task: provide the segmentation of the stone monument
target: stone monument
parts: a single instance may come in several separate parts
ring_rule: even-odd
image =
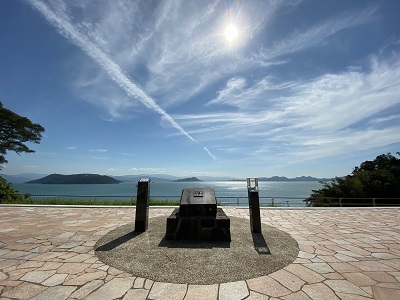
[[[248,197],[249,203],[249,208],[250,222],[251,232],[256,233],[261,233],[261,221],[260,212],[259,195],[258,182],[258,178],[247,178]]]
[[[144,232],[147,230],[148,226],[149,205],[150,193],[150,178],[143,178],[138,181],[137,190],[136,210],[135,221],[135,232]]]
[[[210,188],[192,188],[190,189],[183,189],[182,191],[179,208],[174,210],[167,220],[166,237],[168,239],[182,240],[189,239],[187,240],[231,241],[230,228],[230,220],[221,208],[217,208],[217,204],[214,190]]]

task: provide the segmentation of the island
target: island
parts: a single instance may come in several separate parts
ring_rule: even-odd
[[[96,174],[78,174],[68,175],[56,174],[52,174],[36,180],[32,180],[25,183],[32,184],[116,184],[122,182],[109,176]]]
[[[187,178],[175,180],[172,182],[197,182],[201,181],[201,180],[195,177],[189,177],[191,178]]]

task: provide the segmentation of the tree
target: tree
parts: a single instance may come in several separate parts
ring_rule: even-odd
[[[42,133],[45,129],[41,125],[32,123],[28,118],[19,115],[3,107],[3,105],[0,101],[0,171],[1,169],[1,165],[7,163],[5,156],[8,151],[13,151],[18,154],[23,152],[28,153],[33,153],[34,151],[24,144],[27,142],[39,143],[42,137]]]
[[[323,186],[320,190],[314,190],[310,197],[304,201],[309,201],[309,206],[337,206],[339,198],[354,198],[348,201],[360,205],[365,205],[366,201],[372,205],[371,198],[400,198],[400,160],[389,153],[377,156],[373,161],[364,161],[359,167],[355,167],[352,173],[342,178],[337,177],[330,183],[322,182]],[[399,200],[394,199],[390,200],[384,200],[383,203],[390,204],[399,204]],[[399,151],[396,155],[400,155]]]
[[[13,203],[21,199],[20,195],[16,194],[19,193],[13,188],[12,184],[7,182],[4,178],[0,176],[0,203]]]

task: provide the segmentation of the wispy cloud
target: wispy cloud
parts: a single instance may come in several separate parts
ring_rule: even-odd
[[[208,142],[218,142],[218,151],[231,152],[231,144],[241,142],[247,146],[233,148],[238,154],[244,152],[260,159],[273,149],[299,159],[315,159],[345,153],[350,149],[358,151],[395,143],[400,140],[400,123],[397,123],[400,88],[400,57],[395,54],[388,58],[372,56],[369,65],[363,68],[352,68],[344,72],[327,74],[306,81],[288,82],[276,82],[269,76],[253,83],[235,85],[236,79],[228,80],[227,84],[209,104],[221,104],[234,105],[239,110],[235,112],[219,112],[173,116],[178,120],[191,132]],[[274,94],[274,90],[280,90],[279,94]],[[392,111],[396,106],[398,111]]]
[[[68,146],[66,147],[65,148],[65,149],[70,150],[75,150],[79,147],[77,146]]]
[[[159,173],[166,173],[166,170],[162,168],[145,168],[136,167],[129,169],[130,171],[137,172],[142,172]]]
[[[331,18],[318,25],[316,25],[302,32],[295,32],[290,36],[279,42],[274,43],[272,47],[262,49],[253,57],[266,61],[273,60],[281,56],[296,52],[315,46],[325,39],[345,29],[347,29],[361,25],[371,21],[376,11],[376,7],[370,8],[355,12],[342,14]]]
[[[81,49],[97,63],[103,70],[107,72],[110,78],[126,91],[127,94],[139,101],[146,107],[160,114],[163,119],[167,121],[184,136],[197,143],[197,141],[189,134],[164,110],[158,105],[154,99],[150,97],[147,93],[128,77],[118,64],[114,61],[93,42],[90,35],[85,35],[85,28],[75,27],[66,12],[67,11],[65,3],[61,1],[52,2],[52,7],[47,6],[45,3],[39,0],[29,0],[30,4],[42,14],[50,24],[54,26],[59,32],[70,41]]]
[[[101,149],[97,148],[99,149],[90,149],[89,152],[103,153],[109,151],[106,149]]]

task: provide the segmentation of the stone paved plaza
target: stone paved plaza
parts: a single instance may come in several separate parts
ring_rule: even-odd
[[[135,207],[76,208],[70,207],[25,207],[0,206],[0,299],[189,299],[328,299],[400,299],[400,208],[325,209],[261,209],[262,222],[287,232],[298,242],[300,251],[296,260],[291,264],[269,275],[236,282],[223,282],[211,285],[176,284],[165,282],[156,282],[118,270],[99,261],[92,248],[100,238],[111,230],[134,221]],[[224,211],[230,216],[249,218],[248,209],[242,208],[224,207]],[[169,215],[174,208],[150,208],[150,217]]]

